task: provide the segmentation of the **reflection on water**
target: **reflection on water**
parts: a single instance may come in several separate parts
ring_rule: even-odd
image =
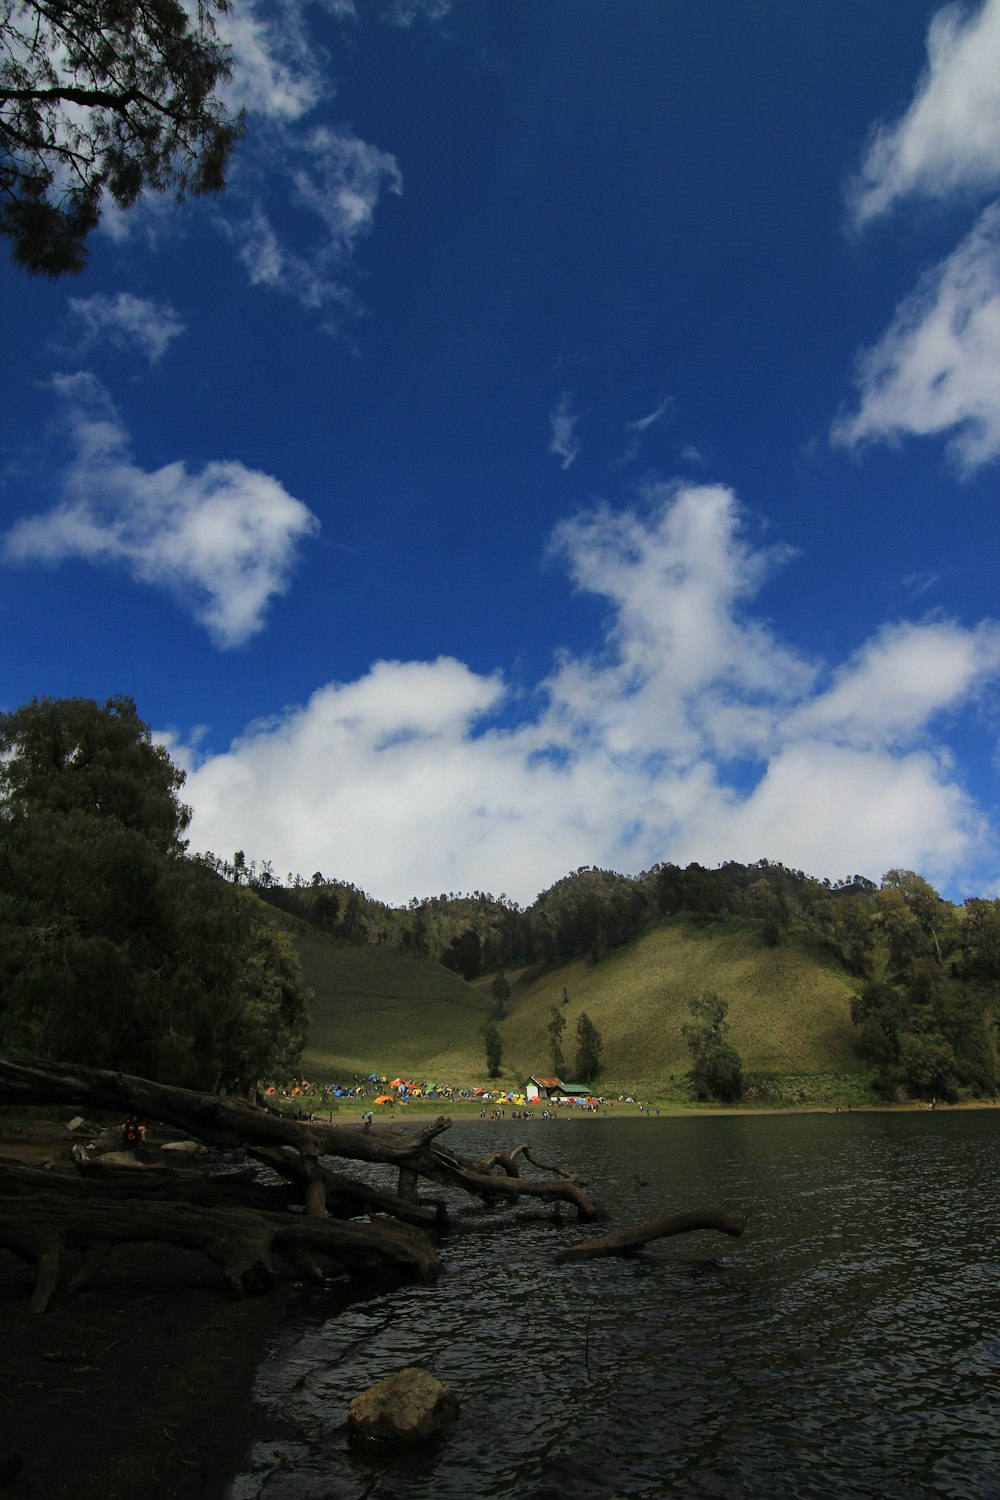
[[[544,1141],[544,1156],[581,1172],[618,1226],[701,1205],[751,1211],[742,1241],[706,1232],[656,1243],[636,1257],[557,1267],[555,1250],[596,1232],[567,1218],[561,1227],[518,1222],[509,1210],[477,1216],[502,1228],[459,1235],[443,1246],[446,1274],[435,1288],[408,1287],[359,1305],[325,1324],[319,1310],[288,1331],[259,1375],[258,1400],[292,1422],[293,1439],[256,1446],[248,1472],[234,1482],[233,1500],[519,1497],[739,1497],[1000,1497],[1000,1318],[996,1312],[1000,1278],[996,1191],[1000,1158],[1000,1113],[917,1113],[460,1124],[449,1143],[476,1156],[527,1137]],[[355,1393],[407,1363],[425,1365],[461,1395],[461,1416],[434,1444],[400,1454],[360,1451],[347,1441],[346,1408]]]

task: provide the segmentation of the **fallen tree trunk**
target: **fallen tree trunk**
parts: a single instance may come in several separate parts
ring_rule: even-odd
[[[242,1207],[271,1212],[283,1212],[302,1198],[292,1186],[280,1183],[268,1184],[260,1181],[251,1166],[241,1170],[214,1172],[155,1166],[128,1167],[104,1162],[97,1158],[75,1164],[79,1175],[28,1167],[0,1159],[0,1199],[43,1192],[79,1200],[180,1201],[204,1207]]]
[[[446,1217],[443,1202],[425,1203],[402,1197],[398,1194],[375,1188],[328,1168],[321,1162],[316,1169],[326,1189],[326,1211],[340,1217],[352,1217],[375,1213],[388,1215],[402,1222],[430,1230],[444,1227]],[[308,1168],[294,1152],[279,1148],[257,1147],[249,1150],[254,1159],[293,1183],[305,1183]]]
[[[220,1266],[229,1292],[239,1297],[267,1289],[275,1277],[272,1255],[278,1254],[299,1273],[322,1280],[324,1262],[343,1268],[369,1270],[388,1263],[430,1282],[441,1272],[438,1256],[422,1231],[381,1223],[366,1224],[305,1215],[263,1213],[243,1208],[211,1209],[183,1203],[88,1201],[47,1194],[30,1199],[4,1199],[0,1223],[0,1244],[37,1267],[36,1283],[30,1307],[44,1313],[56,1288],[64,1251],[82,1252],[82,1263],[69,1285],[76,1292],[114,1245],[156,1242],[202,1252]]]
[[[414,1169],[435,1180],[454,1183],[485,1200],[531,1197],[554,1203],[568,1203],[575,1207],[579,1219],[593,1221],[608,1217],[573,1179],[561,1176],[557,1181],[526,1179],[506,1174],[496,1175],[481,1168],[487,1164],[472,1162],[436,1144],[414,1156]]]
[[[60,1104],[158,1121],[221,1150],[243,1149],[284,1177],[287,1186],[257,1182],[241,1172],[211,1173],[161,1166],[112,1165],[91,1160],[78,1164],[87,1177],[76,1188],[73,1176],[31,1175],[0,1171],[0,1245],[32,1261],[38,1268],[32,1308],[47,1309],[56,1287],[64,1250],[79,1252],[84,1258],[70,1285],[75,1290],[115,1243],[160,1242],[202,1251],[222,1267],[225,1282],[236,1296],[260,1289],[273,1280],[272,1254],[278,1254],[303,1275],[322,1277],[321,1261],[359,1271],[390,1263],[430,1281],[440,1266],[426,1231],[445,1227],[444,1203],[419,1201],[419,1177],[456,1187],[487,1202],[528,1198],[574,1207],[580,1220],[604,1217],[576,1179],[553,1166],[546,1181],[518,1176],[517,1158],[531,1159],[526,1145],[478,1163],[442,1146],[438,1138],[451,1122],[441,1117],[414,1131],[371,1129],[291,1120],[241,1100],[219,1098],[115,1072],[44,1061],[0,1059],[0,1104]],[[388,1166],[397,1174],[398,1191],[374,1188],[331,1170],[320,1155]],[[356,1223],[360,1215],[379,1216],[374,1222]],[[306,1212],[289,1212],[294,1197]]]
[[[233,1150],[245,1145],[292,1146],[305,1159],[326,1155],[399,1166],[407,1165],[413,1152],[425,1146],[452,1124],[442,1116],[418,1130],[407,1134],[359,1127],[292,1120],[242,1100],[187,1090],[122,1073],[34,1059],[12,1060],[0,1057],[0,1104],[64,1104],[137,1116],[169,1124],[221,1150]]]
[[[383,1130],[291,1120],[241,1100],[208,1095],[120,1073],[34,1059],[0,1059],[0,1104],[64,1104],[133,1115],[166,1123],[221,1149],[290,1147],[297,1151],[305,1167],[304,1198],[307,1212],[321,1216],[327,1212],[327,1189],[318,1160],[321,1155],[385,1165],[459,1187],[485,1198],[533,1196],[549,1202],[573,1204],[582,1220],[604,1216],[573,1178],[562,1173],[556,1182],[493,1176],[487,1164],[474,1162],[437,1145],[437,1139],[452,1123],[442,1116],[416,1131]],[[402,1203],[410,1201],[410,1193],[396,1195]]]
[[[605,1236],[568,1247],[559,1252],[556,1257],[557,1262],[562,1263],[630,1253],[656,1239],[703,1229],[711,1229],[735,1237],[741,1236],[746,1224],[747,1215],[711,1210],[693,1210],[664,1217]]]

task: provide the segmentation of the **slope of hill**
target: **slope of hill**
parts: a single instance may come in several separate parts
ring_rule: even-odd
[[[434,961],[408,956],[389,946],[348,947],[299,931],[295,936],[306,982],[314,991],[309,1039],[302,1064],[307,1073],[326,1082],[371,1074],[427,1079],[440,1072],[450,1080],[477,1077],[485,1065],[481,1032],[493,1008],[489,998]]]
[[[572,1073],[576,1024],[585,1009],[603,1038],[602,1088],[677,1093],[691,1061],[682,1033],[690,998],[712,989],[730,1002],[730,1037],[748,1070],[772,1073],[858,1071],[849,1001],[856,985],[821,942],[809,933],[792,930],[776,948],[762,943],[757,926],[736,920],[699,927],[680,917],[659,920],[635,940],[596,962],[582,959],[550,967],[507,972],[512,992],[498,1026],[503,1045],[502,1077],[509,1084],[551,1069],[547,1028],[553,1005],[567,1018],[563,1041],[567,1075]],[[485,1082],[485,1052],[481,1033],[494,1008],[488,975],[471,986],[437,963],[403,954],[386,944],[358,948],[342,946],[300,931],[296,937],[306,978],[316,993],[305,1069],[328,1080],[372,1072],[394,1076],[398,1073],[462,1083]]]
[[[568,1071],[572,1072],[577,1021],[584,1010],[603,1037],[603,1082],[648,1091],[679,1083],[692,1061],[681,1030],[690,1019],[688,1000],[711,989],[729,1002],[730,1040],[741,1055],[746,1071],[776,1073],[857,1070],[849,998],[857,985],[810,934],[791,932],[781,946],[764,946],[757,929],[739,921],[702,928],[677,918],[659,921],[636,940],[595,963],[578,960],[532,977],[530,970],[515,983],[507,1015],[499,1027],[504,1044],[504,1067],[516,1076],[546,1069],[549,1050],[546,1028],[554,1005],[567,1019],[562,1044]]]

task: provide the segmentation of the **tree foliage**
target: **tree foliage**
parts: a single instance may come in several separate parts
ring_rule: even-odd
[[[565,1017],[557,1007],[551,1007],[550,1019],[546,1026],[546,1031],[549,1041],[550,1058],[553,1074],[558,1077],[562,1074],[565,1064],[565,1060],[562,1048],[562,1036],[567,1024]]]
[[[101,705],[86,699],[39,700],[0,718],[0,977],[0,1045],[60,1060],[110,1067],[196,1088],[247,1087],[264,1074],[292,1068],[305,1040],[306,1000],[296,956],[282,935],[260,920],[255,896],[220,880],[207,864],[187,857],[181,835],[190,815],[177,796],[185,778],[151,737],[130,699],[114,698]]]
[[[859,1051],[875,1067],[875,1086],[884,1097],[893,1098],[900,1089],[917,1098],[955,1101],[964,1087],[980,1095],[994,1093],[1000,1080],[995,1020],[990,1010],[976,994],[959,985],[935,960],[924,959],[912,963],[903,982],[870,981],[851,1000],[852,1019],[860,1031]]]
[[[0,6],[0,231],[11,240],[13,262],[30,273],[54,278],[79,272],[87,262],[86,238],[100,221],[103,196],[129,210],[144,191],[202,194],[222,190],[231,149],[244,130],[242,118],[231,118],[216,91],[232,75],[229,54],[216,35],[215,17],[230,8],[226,0],[6,0]]]
[[[578,1019],[576,1031],[576,1053],[574,1069],[575,1078],[584,1083],[589,1083],[597,1077],[601,1069],[602,1039],[600,1033],[584,1010]]]
[[[474,929],[469,928],[453,939],[441,957],[441,963],[460,975],[467,981],[472,981],[482,970],[482,944],[478,934]]]
[[[503,1019],[511,992],[509,983],[502,966],[495,975],[491,985],[491,993],[495,1006],[495,1019]]]
[[[693,1020],[683,1026],[682,1031],[692,1056],[692,1067],[687,1074],[697,1099],[714,1099],[730,1103],[742,1097],[744,1086],[741,1058],[735,1048],[724,1039],[728,1027],[728,1002],[712,992],[706,992],[700,997],[693,997],[688,1004]]]
[[[488,1075],[491,1078],[496,1078],[500,1075],[502,1054],[502,1040],[495,1024],[491,1019],[483,1029],[483,1035]]]

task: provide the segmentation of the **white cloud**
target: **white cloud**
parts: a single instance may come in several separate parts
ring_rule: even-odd
[[[308,160],[295,170],[292,177],[297,199],[315,213],[325,224],[332,252],[341,256],[351,253],[357,240],[371,230],[375,209],[384,190],[399,195],[402,190],[402,178],[394,157],[359,139],[351,133],[320,127],[310,132],[303,143]]]
[[[237,113],[241,108],[261,120],[296,122],[311,112],[323,97],[331,93],[329,58],[305,23],[303,6],[295,0],[268,0],[267,6],[250,4],[235,7],[217,18],[218,37],[232,50],[233,78],[220,92],[228,108]]]
[[[897,201],[910,196],[941,198],[965,191],[993,191],[1000,183],[1000,0],[988,0],[977,10],[949,4],[933,17],[927,38],[928,66],[909,108],[898,122],[875,127],[861,169],[847,191],[853,223],[860,226],[887,212]]]
[[[856,748],[895,748],[913,743],[925,732],[932,716],[955,708],[973,698],[979,685],[1000,673],[1000,627],[990,621],[970,631],[946,620],[886,626],[834,675],[833,683],[825,692],[803,705],[785,725],[785,732],[796,736],[805,733]]]
[[[620,513],[602,506],[559,527],[553,546],[577,586],[606,600],[610,614],[601,647],[588,657],[562,652],[532,707],[517,713],[500,674],[478,675],[459,661],[379,662],[357,682],[327,684],[306,703],[250,727],[225,753],[204,756],[172,746],[188,768],[194,846],[223,852],[242,847],[284,870],[324,869],[393,902],[442,890],[490,888],[525,902],[567,870],[588,862],[634,871],[660,860],[778,859],[822,876],[913,867],[939,883],[973,869],[985,848],[984,820],[955,777],[942,733],[943,719],[973,703],[1000,676],[1000,633],[993,623],[970,629],[943,621],[888,626],[832,671],[793,652],[751,608],[755,594],[789,552],[753,545],[735,497],[720,486],[651,491],[641,508]]]
[[[626,430],[640,435],[659,422],[671,404],[672,398],[667,397],[661,399],[654,410],[643,417],[626,423]]]
[[[251,281],[294,297],[310,310],[336,305],[343,313],[358,312],[357,300],[347,281],[350,265],[360,241],[371,232],[379,204],[386,194],[402,194],[402,176],[394,156],[361,139],[348,129],[308,125],[296,120],[293,124],[271,123],[256,152],[243,159],[219,222],[234,244]]]
[[[561,459],[561,467],[565,470],[569,468],[579,454],[580,446],[575,430],[581,415],[572,413],[572,392],[563,392],[550,416],[551,439],[549,447],[549,451]]]
[[[70,311],[80,328],[79,350],[85,352],[104,338],[119,349],[129,350],[136,346],[152,365],[158,363],[173,340],[185,331],[183,323],[173,306],[122,292],[113,297],[99,293],[83,298],[69,298]]]
[[[874,440],[894,441],[905,435],[952,434],[951,449],[960,466],[970,470],[1000,456],[1000,203],[995,203],[983,214],[972,232],[947,260],[930,272],[916,291],[900,305],[888,330],[859,360],[857,382],[861,397],[857,412],[841,417],[833,428],[833,441],[848,447]]]
[[[219,35],[232,52],[233,77],[218,93],[232,114],[245,109],[249,128],[229,161],[226,192],[201,209],[230,241],[252,284],[293,297],[310,310],[328,310],[324,327],[338,333],[346,316],[359,314],[360,306],[350,284],[351,264],[360,240],[372,230],[377,208],[386,195],[402,193],[402,176],[394,155],[359,138],[348,126],[327,123],[336,93],[332,62],[307,17],[307,0],[248,0],[217,18]],[[101,227],[117,242],[142,233],[161,250],[168,235],[183,232],[185,221],[171,198],[149,193],[126,213],[104,204]],[[351,0],[321,0],[322,7],[339,23],[357,19]]]
[[[641,441],[645,433],[660,422],[672,403],[672,397],[665,397],[660,399],[656,407],[644,416],[634,420],[626,422],[625,427],[630,436],[619,465],[628,464],[636,458],[640,450]]]
[[[239,645],[264,628],[266,609],[274,596],[286,592],[299,543],[319,530],[316,518],[275,479],[234,461],[216,461],[191,474],[180,461],[146,473],[130,457],[127,435],[105,391],[91,375],[55,377],[54,386],[66,401],[74,456],[63,478],[63,500],[48,513],[19,520],[3,537],[3,559],[8,563],[44,562],[53,566],[70,557],[123,568],[137,581],[166,590],[209,631],[216,644],[224,648]]]
[[[453,0],[392,0],[385,11],[385,19],[398,26],[408,27],[421,17],[425,17],[430,21],[440,20],[449,14],[452,8]]]

